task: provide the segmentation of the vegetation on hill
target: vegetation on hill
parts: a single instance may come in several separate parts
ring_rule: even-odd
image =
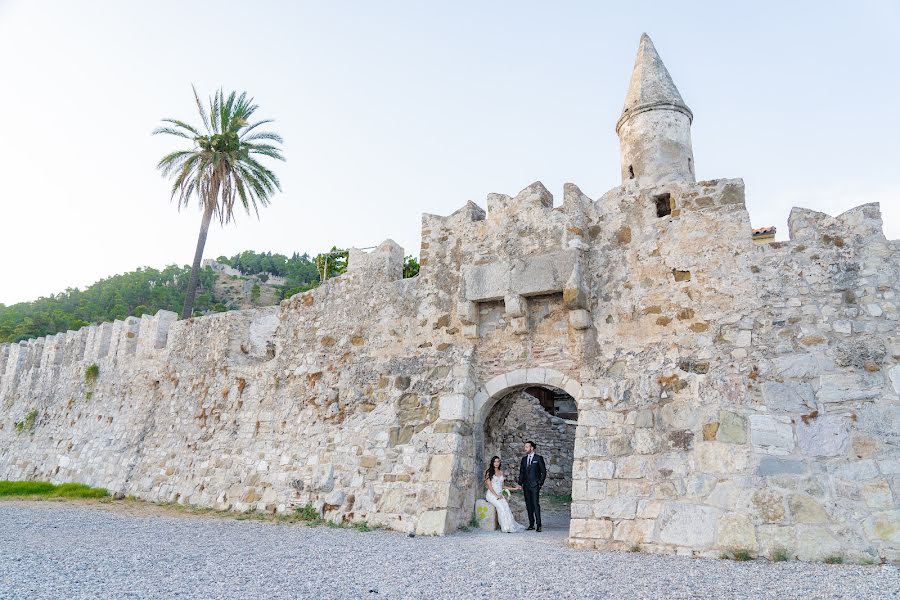
[[[80,328],[86,325],[154,313],[160,310],[178,311],[183,305],[191,267],[171,265],[161,270],[148,267],[102,279],[83,290],[70,288],[58,294],[8,306],[0,303],[0,343],[14,342]],[[279,254],[246,251],[231,257],[218,257],[216,261],[234,267],[250,278],[254,276],[263,284],[257,293],[251,285],[245,307],[276,302],[320,285],[321,276],[318,265],[325,267],[324,253],[311,259],[309,255],[295,253],[289,257]],[[199,272],[199,292],[194,303],[194,316],[243,307],[235,304],[234,296],[221,296],[221,290],[228,286],[216,285],[224,276],[207,267]],[[346,252],[334,249],[328,253],[328,279],[337,276],[346,270]],[[404,278],[418,275],[419,264],[415,257],[407,256],[404,267]],[[267,285],[263,272],[285,278],[285,285]]]
[[[78,329],[86,325],[149,313],[154,314],[161,309],[177,311],[183,303],[190,271],[188,267],[171,265],[161,270],[146,267],[100,280],[84,290],[70,288],[61,293],[31,301],[6,306],[0,303],[0,342],[14,342],[29,338],[55,334],[62,331]],[[204,269],[200,274],[200,281],[204,292],[198,295],[195,307],[202,311],[211,310],[213,299],[210,290],[217,274],[210,269]]]

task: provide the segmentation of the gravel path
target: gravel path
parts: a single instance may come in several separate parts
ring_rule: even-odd
[[[611,552],[577,551],[564,546],[564,530],[518,534],[462,533],[442,538],[408,537],[392,532],[371,532],[275,524],[216,517],[184,516],[161,510],[126,510],[110,505],[33,502],[0,502],[0,598],[204,598],[309,598],[428,599],[459,598],[536,600],[542,598],[717,598],[866,598],[900,598],[900,572],[895,567],[725,561]]]

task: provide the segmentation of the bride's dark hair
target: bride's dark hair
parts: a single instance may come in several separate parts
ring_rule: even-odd
[[[499,456],[493,456],[490,460],[489,466],[485,473],[485,479],[491,479],[495,473],[494,462],[500,458]]]

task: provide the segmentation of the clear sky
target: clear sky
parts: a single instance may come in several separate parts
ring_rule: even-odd
[[[482,205],[487,192],[514,193],[538,179],[561,201],[563,182],[572,181],[594,199],[619,183],[618,141],[614,133],[641,32],[648,31],[694,116],[693,141],[697,178],[744,177],[752,226],[776,225],[783,240],[790,207],[803,206],[835,215],[865,202],[880,201],[888,238],[900,238],[900,2],[484,2],[255,2],[0,0],[0,113],[6,115],[0,134],[0,302],[8,304],[54,293],[143,265],[188,264],[192,260],[200,218],[197,208],[178,213],[154,164],[177,141],[149,134],[164,116],[196,120],[190,84],[205,94],[219,87],[249,91],[285,139],[286,163],[277,165],[284,189],[258,219],[241,214],[234,226],[211,228],[204,256],[230,255],[245,250],[316,253],[332,246],[372,246],[390,237],[417,255],[421,212],[449,214],[471,199]]]

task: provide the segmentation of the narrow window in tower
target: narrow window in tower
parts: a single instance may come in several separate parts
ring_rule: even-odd
[[[628,168],[629,174],[629,178],[634,180],[635,176],[632,164],[631,166],[630,164]]]
[[[692,159],[690,158],[688,158],[688,171],[691,172],[692,172]]]
[[[671,204],[670,193],[663,193],[653,197],[656,209],[657,217],[664,217],[671,214]]]

